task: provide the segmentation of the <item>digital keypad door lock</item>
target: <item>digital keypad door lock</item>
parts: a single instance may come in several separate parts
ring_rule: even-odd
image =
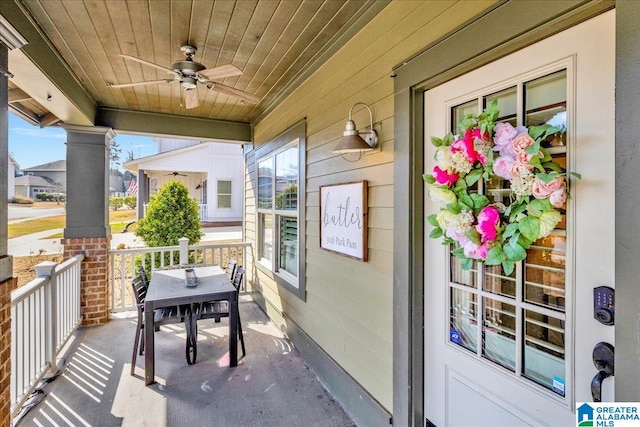
[[[594,318],[604,325],[614,325],[615,317],[615,292],[613,288],[606,286],[602,286],[594,288]]]

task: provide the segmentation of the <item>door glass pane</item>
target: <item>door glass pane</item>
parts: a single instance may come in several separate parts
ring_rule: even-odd
[[[484,271],[484,290],[496,294],[508,297],[515,298],[516,294],[516,274],[514,269],[510,276],[506,276],[501,265],[495,266],[485,266]]]
[[[450,257],[450,281],[458,284],[463,285],[469,286],[475,288],[477,283],[477,279],[478,263],[474,261],[471,268],[468,270],[464,270],[462,267],[462,260],[452,255]],[[452,245],[451,250],[455,249]]]
[[[564,344],[565,338],[564,321],[525,309],[525,341],[523,375],[528,378],[546,387],[564,395],[554,384],[562,384],[564,389],[565,377],[565,359]]]
[[[566,240],[564,236],[551,235],[535,242],[527,252],[527,257],[525,265],[525,300],[542,306],[564,311],[565,305],[565,271],[566,249]]]
[[[297,190],[298,168],[298,147],[292,147],[276,155],[276,204],[275,208],[278,210],[297,210]]]
[[[272,262],[273,248],[273,216],[269,214],[259,214],[260,220],[260,257],[268,262]]]
[[[515,343],[516,335],[515,306],[502,302],[487,298],[483,298],[485,307],[483,323],[483,353],[484,357],[492,361],[515,372],[516,348]]]
[[[296,217],[288,217],[280,216],[279,227],[280,239],[279,244],[280,252],[279,269],[285,271],[297,277],[297,247],[298,225],[298,221]]]
[[[273,186],[273,158],[268,158],[258,163],[258,209],[272,209]]]
[[[450,341],[476,353],[477,345],[477,322],[476,318],[477,310],[477,304],[476,295],[470,292],[464,291],[459,289],[451,288],[450,335],[449,334]]]
[[[478,100],[473,100],[454,107],[451,110],[451,118],[452,122],[451,123],[452,131],[454,135],[460,133],[460,129],[458,125],[465,115],[472,113],[477,114],[478,112]]]
[[[494,100],[498,101],[497,106],[500,111],[500,115],[496,121],[496,122],[507,122],[516,128],[517,124],[517,87],[514,86],[487,96],[483,100],[484,105],[483,109],[489,107]]]
[[[548,123],[561,129],[561,133],[556,135],[549,136],[542,144],[543,147],[560,146],[566,145],[566,106],[567,92],[566,69],[558,72],[524,83],[524,94],[526,114],[525,123],[526,127]]]

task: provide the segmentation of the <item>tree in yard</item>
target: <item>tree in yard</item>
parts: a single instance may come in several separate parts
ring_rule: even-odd
[[[200,229],[199,210],[197,201],[189,197],[188,188],[178,181],[172,181],[160,188],[159,192],[150,200],[145,217],[139,220],[135,234],[143,239],[149,247],[168,246],[175,246],[179,244],[179,238],[187,237],[190,245],[198,242],[202,236]]]

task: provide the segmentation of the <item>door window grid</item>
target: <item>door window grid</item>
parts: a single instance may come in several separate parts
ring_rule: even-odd
[[[566,378],[565,335],[566,213],[562,222],[552,235],[538,241],[528,250],[527,259],[517,264],[514,272],[509,277],[505,276],[501,266],[488,266],[475,262],[470,270],[462,270],[460,260],[449,256],[450,341],[474,353],[478,356],[504,367],[519,377],[525,377],[564,396],[564,383]],[[460,118],[469,112],[477,112],[496,99],[502,115],[498,120],[509,122],[514,126],[525,124],[529,126],[548,122],[566,111],[566,71],[562,70],[461,104],[451,109],[452,133],[460,133],[456,127]],[[499,179],[485,183],[480,180],[475,189],[498,202],[508,204],[509,186]],[[542,144],[557,161],[566,167],[566,131],[558,138],[550,138]]]

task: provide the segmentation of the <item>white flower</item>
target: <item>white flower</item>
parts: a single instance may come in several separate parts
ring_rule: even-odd
[[[451,154],[448,147],[444,147],[442,146],[437,148],[434,157],[437,166],[442,170],[448,170],[452,167],[451,158]]]
[[[453,169],[457,172],[462,174],[466,174],[470,172],[473,166],[471,162],[467,158],[466,154],[461,151],[455,151],[451,156],[451,161]]]
[[[529,171],[525,169],[521,169],[519,175],[514,176],[511,181],[511,189],[517,198],[524,196],[528,196],[532,195],[533,189],[533,185],[535,180],[535,176]]]

